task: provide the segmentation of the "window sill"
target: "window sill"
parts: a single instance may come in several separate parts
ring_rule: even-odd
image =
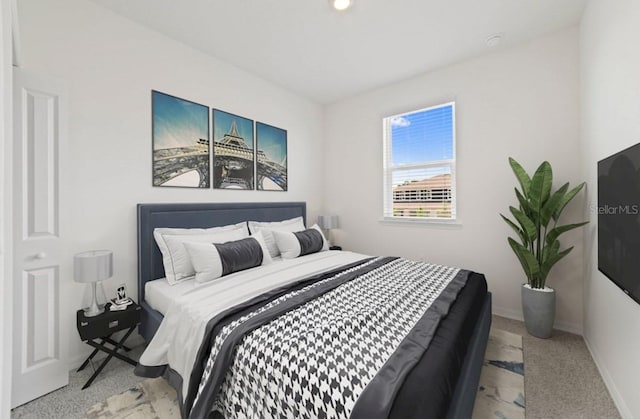
[[[382,217],[378,220],[383,224],[387,224],[394,225],[392,224],[405,225],[418,225],[439,227],[448,228],[462,228],[462,223],[458,220],[430,219],[424,219],[409,217]]]

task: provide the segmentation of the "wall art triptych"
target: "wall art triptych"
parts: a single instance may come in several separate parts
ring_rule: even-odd
[[[153,90],[152,91],[153,186],[162,186],[205,188],[253,190],[287,191],[287,131],[270,125],[220,110]]]

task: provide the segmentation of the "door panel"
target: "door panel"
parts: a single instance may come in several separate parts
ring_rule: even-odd
[[[22,93],[23,97],[24,121],[22,164],[23,178],[22,189],[27,192],[23,197],[23,208],[27,210],[23,232],[23,239],[58,235],[58,152],[59,133],[58,126],[58,113],[59,105],[57,96],[36,91],[25,87]]]
[[[64,278],[61,274],[63,237],[60,233],[60,145],[63,140],[61,121],[64,115],[64,88],[57,82],[16,69],[14,73],[14,227],[14,309],[12,395],[12,407],[20,405],[68,384],[69,372],[67,357],[68,327],[61,327],[61,318],[65,305]]]
[[[47,267],[23,272],[22,304],[23,308],[23,317],[26,321],[26,327],[22,328],[21,340],[25,346],[26,355],[23,359],[22,371],[28,372],[37,369],[50,363],[55,362],[60,358],[58,336],[59,313],[60,309],[59,302],[59,277],[57,267]]]

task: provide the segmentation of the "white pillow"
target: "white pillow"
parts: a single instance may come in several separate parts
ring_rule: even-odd
[[[180,281],[192,278],[195,272],[189,256],[184,246],[185,242],[221,243],[229,241],[238,240],[249,236],[246,229],[236,229],[207,234],[169,235],[164,236],[166,251],[163,255],[163,262],[165,269],[165,275],[168,282],[172,285]]]
[[[304,230],[305,228],[303,217],[298,217],[277,222],[266,222],[248,221],[249,233],[254,234],[259,231],[263,233],[264,241],[269,251],[271,257],[277,257],[280,253],[274,237],[271,231],[278,231],[295,232]]]
[[[224,273],[224,266],[227,261],[222,260],[230,256],[223,251],[225,250],[220,251],[216,245],[192,242],[185,242],[184,245],[191,258],[196,273],[194,278],[198,282],[206,282],[234,272],[262,265],[266,265],[272,262],[262,235],[259,231],[257,234],[241,240],[223,243],[219,245],[223,250],[226,247],[233,247],[232,255],[234,260],[229,261],[237,266]],[[255,249],[244,240],[255,240],[260,247],[261,254],[261,258],[255,253]],[[243,265],[243,256],[248,261],[253,261],[238,268],[237,265]],[[244,243],[239,245],[239,241]]]
[[[165,241],[165,237],[169,235],[191,235],[212,234],[224,231],[237,230],[247,230],[247,225],[245,221],[240,223],[204,229],[202,228],[155,228],[153,232],[154,238],[160,250],[164,257],[168,250]]]
[[[330,248],[327,241],[318,225],[314,224],[310,229],[298,232],[292,232],[272,231],[278,247],[283,259],[290,259],[309,254],[327,250]]]

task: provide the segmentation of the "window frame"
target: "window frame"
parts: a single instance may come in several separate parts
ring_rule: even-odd
[[[388,222],[408,222],[430,224],[459,224],[457,209],[456,167],[457,161],[456,126],[456,101],[452,101],[418,109],[387,116],[382,118],[383,140],[383,210],[381,221]],[[424,112],[445,107],[451,107],[452,111],[451,125],[452,131],[452,159],[426,161],[418,163],[392,165],[392,154],[391,121],[395,118],[417,113]],[[451,218],[424,216],[404,216],[394,215],[393,172],[399,170],[439,168],[447,165],[451,172]],[[408,196],[404,191],[403,196]]]

